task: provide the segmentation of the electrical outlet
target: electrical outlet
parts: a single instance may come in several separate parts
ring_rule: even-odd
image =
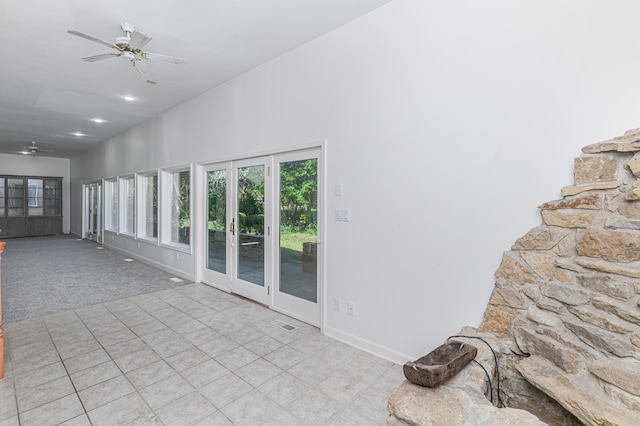
[[[347,302],[347,314],[351,316],[355,316],[355,303],[351,302]]]
[[[334,310],[338,312],[342,311],[341,310],[341,303],[339,299],[334,299]]]

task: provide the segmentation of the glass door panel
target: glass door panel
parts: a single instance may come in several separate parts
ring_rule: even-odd
[[[237,168],[237,221],[236,225],[238,234],[237,255],[238,268],[237,273],[237,278],[264,287],[265,263],[264,225],[265,211],[264,207],[265,193],[265,165],[252,165],[244,167]]]
[[[227,169],[213,170],[206,172],[207,180],[207,231],[206,250],[207,254],[206,261],[206,268],[226,275],[227,269],[227,240],[226,236],[227,210]]]
[[[277,156],[277,190],[278,256],[275,290],[273,301],[274,308],[310,324],[319,325],[318,288],[319,278],[318,274],[319,256],[318,244],[319,220],[319,150],[309,150],[304,152],[284,154]]]
[[[271,157],[262,157],[253,159],[230,162],[231,188],[231,193],[228,199],[231,205],[227,219],[227,238],[231,239],[229,252],[231,257],[230,262],[230,288],[232,292],[264,304],[268,306],[271,280],[272,260],[269,231],[271,216],[271,185],[269,177]]]
[[[317,302],[317,234],[318,224],[317,217],[318,213],[317,192],[317,158],[280,163],[280,192],[279,215],[280,219],[279,228],[280,271],[279,290],[284,293],[315,303]]]

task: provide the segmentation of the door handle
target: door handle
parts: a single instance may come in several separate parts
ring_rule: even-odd
[[[230,224],[230,232],[233,234],[231,235],[235,235],[235,218],[232,218],[232,222]]]

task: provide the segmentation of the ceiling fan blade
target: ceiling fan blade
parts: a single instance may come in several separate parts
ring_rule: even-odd
[[[143,77],[148,77],[152,75],[152,73],[148,67],[148,65],[141,59],[135,59],[131,61],[134,67]]]
[[[150,41],[152,40],[152,37],[145,33],[139,31],[136,31],[131,35],[130,39],[129,44],[132,48],[136,49],[140,49],[144,46]]]
[[[92,62],[94,62],[114,57],[118,57],[122,55],[122,53],[106,53],[108,54],[103,54],[86,57],[82,58],[83,61]]]
[[[70,34],[89,40],[117,50],[121,50],[118,47],[113,44],[107,42],[86,34],[73,30],[66,31]]]
[[[148,52],[143,52],[139,55],[146,59],[162,62],[176,64],[183,64],[186,62],[181,58],[164,55]]]

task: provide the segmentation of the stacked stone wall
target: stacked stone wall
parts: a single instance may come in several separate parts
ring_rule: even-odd
[[[511,250],[505,253],[496,275],[495,287],[478,331],[487,332],[515,342],[519,357],[506,368],[512,375],[511,380],[527,382],[515,386],[520,392],[507,387],[507,398],[519,406],[533,412],[538,411],[536,399],[523,398],[521,394],[527,383],[551,397],[583,423],[597,425],[640,425],[640,131],[636,129],[612,140],[584,147],[582,156],[574,160],[574,185],[561,189],[562,199],[544,203],[540,206],[543,224],[516,241]]]
[[[460,378],[435,389],[421,388],[406,381],[389,399],[389,424],[452,425],[482,424],[493,425],[511,424],[590,425],[640,425],[640,129],[635,129],[611,140],[583,147],[583,155],[574,159],[574,184],[561,189],[561,199],[540,204],[542,225],[532,229],[504,253],[495,277],[495,286],[479,327],[465,330],[465,334],[484,337],[498,354],[498,366],[491,366],[494,388],[500,374],[500,398],[493,404],[506,407],[506,411],[492,411],[476,396],[486,392],[486,382],[473,365],[466,367]],[[483,365],[491,365],[486,353],[480,358]],[[452,399],[462,407],[452,412]]]

